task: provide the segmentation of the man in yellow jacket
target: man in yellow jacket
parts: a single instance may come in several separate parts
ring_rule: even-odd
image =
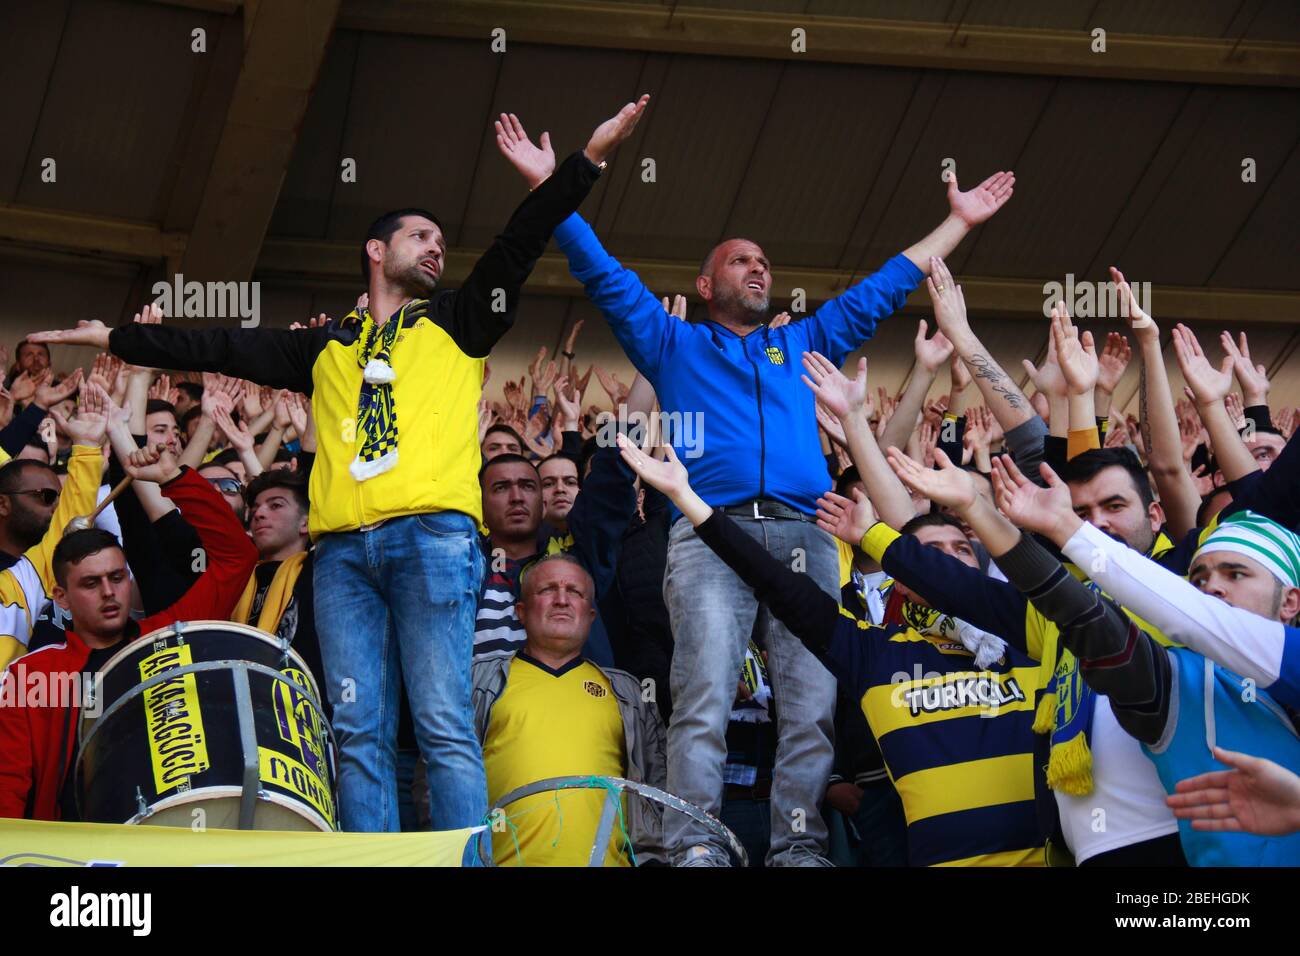
[[[348,831],[399,830],[395,760],[400,685],[406,687],[420,750],[426,761],[434,829],[476,826],[486,814],[486,782],[470,708],[470,672],[475,610],[485,563],[476,541],[481,512],[477,415],[485,358],[514,321],[521,288],[555,228],[582,203],[617,145],[629,135],[649,100],[645,96],[596,128],[587,146],[557,166],[547,133],[534,146],[516,117],[503,115],[496,125],[498,148],[527,181],[531,191],[458,290],[437,290],[447,254],[442,229],[432,214],[414,207],[390,212],[371,225],[361,254],[369,304],[339,322],[301,331],[231,328],[184,330],[137,322],[111,331],[96,320],[67,331],[40,333],[31,340],[95,345],[138,365],[218,372],[311,395],[319,449],[309,484],[317,630],[339,748],[338,790],[342,825]]]

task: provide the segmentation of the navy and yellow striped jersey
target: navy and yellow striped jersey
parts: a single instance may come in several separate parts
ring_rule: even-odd
[[[1044,856],[1034,805],[1034,689],[1039,682],[1038,663],[1008,646],[1006,656],[985,670],[975,668],[974,655],[953,637],[925,635],[910,627],[870,625],[842,612],[827,643],[822,660],[859,701],[880,747],[887,769],[902,800],[907,821],[909,861],[912,865],[1042,865]]]
[[[790,570],[724,515],[716,512],[696,528],[699,537],[751,587],[759,601],[814,653],[861,705],[904,805],[908,828],[909,861],[915,865],[1042,865],[1045,856],[1034,803],[1033,688],[1040,684],[1037,662],[1010,647],[1002,660],[985,670],[975,668],[973,655],[954,637],[929,637],[906,625],[870,625],[841,610],[837,601],[807,575]]]

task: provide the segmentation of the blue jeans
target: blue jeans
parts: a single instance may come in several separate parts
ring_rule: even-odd
[[[667,790],[716,817],[721,804],[726,746],[725,736],[746,646],[757,621],[768,663],[777,719],[778,740],[771,796],[771,841],[766,861],[769,866],[795,862],[804,853],[825,854],[828,834],[819,810],[833,766],[835,679],[805,646],[759,604],[752,590],[699,538],[688,520],[680,519],[670,530],[664,592],[675,642],[669,677],[674,709],[667,735]],[[736,524],[787,567],[797,563],[825,592],[838,600],[838,554],[832,538],[813,524],[794,520],[731,517]],[[727,855],[717,838],[685,815],[669,811],[664,814],[665,843],[675,862],[681,862],[693,845],[705,845],[713,855]]]
[[[831,828],[831,857],[838,867],[907,867],[906,821],[900,798],[890,781],[882,781],[865,786],[857,811],[851,818],[828,806],[826,812]]]
[[[356,832],[399,831],[396,747],[400,684],[405,683],[420,751],[426,763],[433,829],[444,830],[479,825],[487,811],[485,774],[471,713],[470,676],[475,611],[485,566],[473,519],[456,511],[394,517],[373,530],[322,535],[316,544],[314,582],[316,623],[338,747],[338,799],[343,830]]]

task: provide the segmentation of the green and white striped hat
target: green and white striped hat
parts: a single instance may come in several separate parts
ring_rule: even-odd
[[[1227,551],[1247,556],[1260,563],[1287,587],[1300,587],[1300,536],[1268,518],[1250,511],[1240,511],[1226,518],[1209,534],[1197,551],[1197,556],[1211,551]]]

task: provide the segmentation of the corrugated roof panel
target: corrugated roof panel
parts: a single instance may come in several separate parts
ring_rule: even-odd
[[[988,228],[999,234],[1015,231],[1028,213],[1024,183],[1033,178],[1034,170],[1021,161],[1022,151],[1055,81],[1045,78],[1010,77],[993,74],[957,73],[944,75],[942,88],[916,139],[892,144],[904,160],[893,180],[881,183],[878,188],[888,190],[888,206],[872,233],[870,245],[852,261],[862,269],[870,269],[923,237],[947,216],[946,184],[942,179],[946,159],[953,159],[960,188],[968,190],[998,170],[1014,170],[1017,175],[1016,194]],[[969,271],[965,259],[985,241],[979,231],[965,241],[952,258],[953,271]],[[991,275],[1008,275],[1014,272],[993,271]]]
[[[440,218],[449,236],[454,237],[459,229],[482,141],[473,133],[481,130],[502,61],[501,55],[490,55],[486,42],[416,38],[384,34],[365,34],[361,38],[341,148],[336,149],[335,174],[340,180],[333,190],[327,237],[351,239],[363,234],[370,222],[384,210],[409,206],[426,207]],[[356,183],[344,183],[340,177],[342,159],[356,160]]]
[[[204,54],[192,52],[191,30],[202,28],[215,38],[217,15],[159,5],[103,1],[91,4],[75,4],[70,12],[17,199],[20,203],[108,216],[158,221],[162,215],[168,163],[185,122],[185,108]],[[56,160],[57,182],[41,182],[42,161],[47,157]]]
[[[1295,91],[1218,87],[1214,92],[1216,99],[1199,131],[1193,148],[1186,151],[1121,255],[1125,267],[1151,281],[1193,286],[1207,283],[1229,247],[1249,229],[1248,218],[1300,138],[1300,115]],[[1256,160],[1256,183],[1242,182],[1242,161],[1247,158]],[[1102,196],[1106,185],[1098,183],[1075,195]],[[1295,289],[1295,277],[1291,275],[1276,279]],[[1133,111],[1133,122],[1143,123],[1141,111]],[[1122,139],[1113,149],[1122,150]]]
[[[794,62],[784,69],[778,91],[741,183],[736,202],[722,233],[752,238],[762,246],[778,272],[781,266],[832,266],[852,235],[852,231],[917,80],[912,71],[880,70]]]
[[[29,146],[39,121],[49,78],[53,71],[70,0],[13,0],[5,6],[4,29],[0,29],[0,86],[5,92],[0,98],[0,129],[4,130],[6,148],[0,151],[0,196],[5,201],[13,201],[24,180],[24,168]]]
[[[754,146],[772,102],[780,72],[772,63],[741,59],[713,59],[697,57],[669,57],[670,67],[657,90],[657,105],[645,119],[646,126],[636,158],[639,170],[630,180],[615,210],[601,210],[602,223],[613,217],[613,225],[600,231],[608,246],[629,257],[698,259],[704,254],[722,232],[745,177]],[[654,181],[648,182],[647,158],[654,161]]]
[[[1296,251],[1300,249],[1300,147],[1293,147],[1285,162],[1274,176],[1233,242],[1207,279],[1210,285],[1240,288],[1293,289],[1300,285],[1294,266]],[[1300,314],[1294,318],[1300,326]],[[1262,173],[1272,172],[1265,166]]]
[[[1176,84],[1146,84],[1062,79],[1016,164],[1016,194],[1009,205],[983,229],[962,267],[963,273],[1062,280],[1066,272],[1082,273],[1093,259],[1119,215],[1128,196],[1140,180],[1187,91]],[[1135,265],[1125,265],[1144,277],[1186,285],[1186,269],[1176,276],[1156,277]]]
[[[353,76],[361,35],[355,31],[338,31],[331,39],[282,185],[268,230],[269,235],[322,239],[326,237],[333,193],[341,184],[341,146],[351,98]]]
[[[500,232],[510,215],[528,193],[524,180],[497,148],[493,123],[503,111],[515,113],[534,142],[538,142],[543,131],[548,131],[558,164],[586,145],[596,127],[645,90],[638,87],[645,56],[621,52],[519,44],[501,59],[501,71],[491,103],[478,121],[481,138],[467,137],[466,148],[477,148],[477,171],[457,244],[482,249]],[[588,220],[595,220],[610,179],[636,166],[635,138],[610,157],[610,165],[581,208]],[[658,90],[649,90],[653,98],[643,121],[648,128],[659,108]]]

